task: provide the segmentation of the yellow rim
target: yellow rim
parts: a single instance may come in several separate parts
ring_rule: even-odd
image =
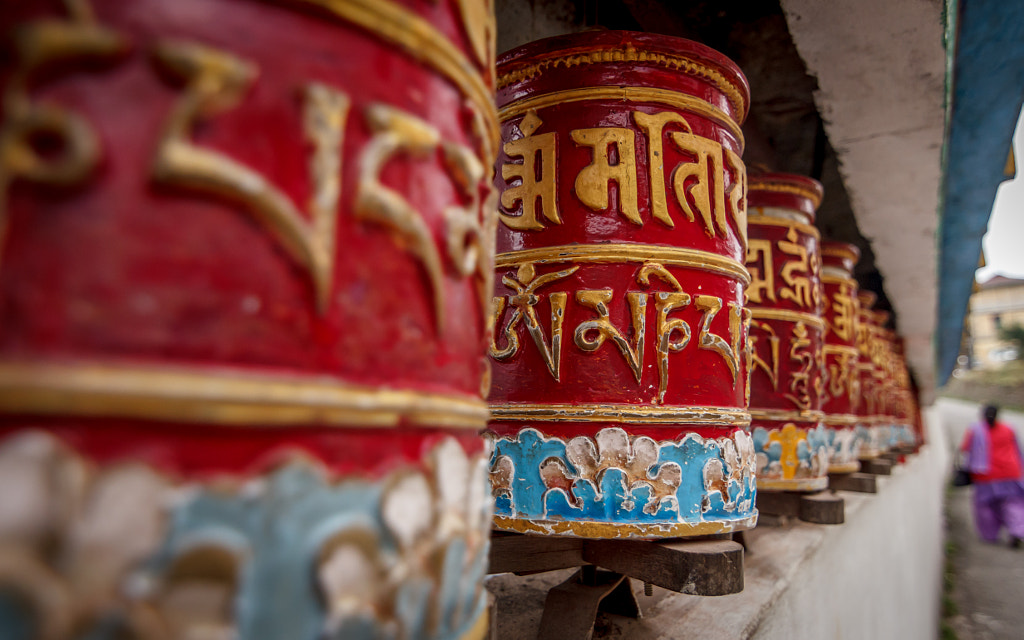
[[[505,531],[533,534],[587,538],[612,539],[643,539],[704,536],[753,528],[757,522],[757,513],[751,516],[725,522],[680,523],[650,524],[622,523],[610,523],[587,521],[553,520],[533,520],[498,516],[494,516],[494,528]]]
[[[490,410],[494,421],[543,421],[648,423],[665,424],[692,424],[726,426],[747,426],[750,422],[750,414],[741,409],[726,409],[714,407],[627,405],[604,404],[492,404]]]
[[[600,244],[596,245],[567,245],[529,249],[501,253],[496,256],[496,268],[514,267],[525,263],[544,264],[571,263],[638,263],[655,262],[668,266],[676,266],[697,269],[731,277],[746,285],[750,284],[750,275],[745,266],[736,260],[708,252],[683,248],[641,244]]]
[[[812,326],[820,330],[824,330],[824,320],[819,315],[808,313],[788,310],[767,308],[763,307],[749,307],[753,318],[799,322]]]
[[[56,414],[135,418],[181,422],[265,427],[307,425],[369,427],[392,427],[402,424],[432,427],[484,429],[489,414],[483,400],[402,390],[358,387],[327,376],[272,376],[234,370],[207,371],[168,367],[155,368],[102,364],[57,364],[0,362],[0,412],[52,415]]]

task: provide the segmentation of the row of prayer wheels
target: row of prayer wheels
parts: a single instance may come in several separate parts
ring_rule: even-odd
[[[481,638],[487,633],[485,576],[490,528],[538,534],[641,539],[706,535],[754,527],[757,490],[820,490],[829,477],[912,437],[916,408],[898,340],[851,278],[856,248],[820,241],[812,222],[822,187],[806,177],[747,173],[742,159],[749,90],[736,65],[696,42],[646,34],[594,31],[532,43],[495,60],[491,3],[318,2],[49,0],[0,8],[12,62],[3,71],[0,284],[0,637],[9,638],[141,637],[344,638]]]

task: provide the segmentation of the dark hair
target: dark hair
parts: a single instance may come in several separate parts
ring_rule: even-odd
[[[999,408],[998,406],[991,404],[984,406],[983,415],[985,420],[987,424],[991,427],[995,426],[995,423]]]

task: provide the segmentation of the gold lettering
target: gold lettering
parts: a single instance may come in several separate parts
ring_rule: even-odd
[[[829,326],[840,340],[848,342],[854,338],[856,333],[856,310],[854,306],[854,300],[851,294],[851,288],[845,284],[841,284],[839,290],[834,293],[832,303],[833,319]]]
[[[806,247],[798,243],[799,236],[794,226],[789,228],[785,241],[779,241],[778,246],[781,252],[787,255],[796,257],[796,260],[788,260],[783,266],[780,274],[783,280],[788,286],[780,288],[778,294],[781,299],[791,301],[798,306],[806,308],[817,309],[820,302],[820,291],[812,285],[809,275],[817,272],[816,256],[813,252],[810,256]]]
[[[580,290],[576,292],[576,298],[579,303],[595,311],[599,315],[597,319],[580,323],[575,330],[574,341],[579,348],[589,352],[597,350],[607,338],[611,338],[632,371],[637,382],[641,380],[644,351],[646,293],[630,292],[626,294],[631,314],[634,342],[631,346],[624,336],[612,324],[609,319],[608,304],[613,296],[613,291],[609,289],[602,290]],[[588,337],[588,332],[597,332],[593,338]]]
[[[751,278],[751,282],[746,291],[748,302],[761,304],[768,300],[776,302],[774,278],[774,267],[771,241],[763,239],[750,239],[746,254],[746,265]],[[761,267],[756,266],[760,261]]]
[[[739,155],[726,147],[725,152],[726,163],[734,175],[731,185],[726,193],[726,197],[729,205],[729,211],[735,224],[737,236],[740,242],[741,249],[745,250],[748,243],[747,216],[747,175],[745,167]]]
[[[595,211],[603,211],[609,209],[609,183],[617,182],[619,198],[619,212],[636,225],[643,225],[638,210],[638,197],[634,137],[632,129],[605,127],[573,130],[569,135],[578,145],[590,147],[592,152],[592,162],[580,171],[575,180],[575,193],[584,205]],[[618,156],[615,164],[610,160],[613,145]]]
[[[2,125],[0,129],[0,246],[2,246],[7,224],[6,197],[12,183],[19,180],[42,185],[65,187],[77,185],[90,176],[100,160],[99,138],[86,120],[77,114],[50,104],[34,102],[29,95],[29,83],[39,70],[55,68],[54,63],[81,59],[106,60],[115,58],[128,49],[128,41],[112,30],[97,25],[87,1],[67,2],[70,20],[43,19],[20,26],[10,37],[15,60],[2,97]],[[41,138],[54,139],[60,153],[42,155],[32,142]]]
[[[700,349],[707,349],[719,354],[723,358],[731,373],[735,385],[739,368],[739,343],[741,335],[742,319],[740,307],[733,303],[729,303],[728,310],[731,345],[719,336],[710,331],[710,326],[717,314],[722,309],[722,299],[714,296],[704,295],[697,295],[694,301],[695,307],[703,313],[700,332],[698,339]]]
[[[683,124],[692,134],[692,130],[684,118],[677,113],[665,111],[654,114],[649,114],[634,110],[633,115],[635,123],[645,132],[647,140],[650,180],[651,209],[653,217],[660,221],[668,227],[672,229],[675,225],[668,212],[665,179],[663,139],[663,132],[666,125],[670,123]]]
[[[259,222],[274,234],[291,256],[309,271],[313,279],[318,309],[323,312],[327,306],[333,272],[338,204],[340,197],[341,148],[350,101],[342,92],[317,83],[305,87],[304,125],[307,138],[315,148],[309,164],[315,190],[309,204],[313,221],[307,221],[289,198],[257,172],[219,152],[200,147],[191,141],[191,130],[198,121],[230,109],[238,102],[258,73],[256,67],[229,54],[193,43],[166,42],[157,46],[155,56],[158,64],[187,81],[185,94],[176,104],[166,125],[154,160],[153,175],[156,182],[179,186],[241,202]]]
[[[751,326],[765,333],[769,347],[770,366],[758,351],[758,345],[761,340],[752,330],[749,335],[752,371],[759,369],[767,376],[774,390],[778,389],[778,375],[779,363],[780,341],[771,325],[766,322],[751,321]]]
[[[725,214],[725,196],[723,180],[723,150],[719,143],[696,135],[691,132],[671,132],[670,137],[681,150],[695,157],[694,161],[680,163],[674,170],[672,179],[675,196],[689,221],[695,221],[695,211],[700,214],[706,234],[711,238],[716,234],[726,238],[728,230]],[[693,204],[689,203],[692,196]]]
[[[525,318],[527,329],[539,351],[550,373],[556,381],[560,381],[560,365],[562,330],[567,294],[563,292],[550,293],[549,299],[551,310],[551,343],[549,347],[537,317],[535,307],[540,298],[535,293],[542,287],[563,279],[575,273],[579,267],[574,267],[536,277],[533,263],[527,263],[520,267],[515,278],[504,276],[502,282],[517,293],[508,298],[514,309],[509,321],[504,330],[507,346],[499,351],[493,341],[489,352],[492,357],[500,361],[508,360],[518,352],[519,340],[516,329],[519,322]],[[496,325],[505,306],[505,298],[495,298],[498,308],[494,316]]]
[[[808,349],[812,344],[810,333],[803,322],[797,322],[793,329],[790,342],[790,360],[799,363],[799,367],[792,370],[789,391],[784,397],[790,400],[801,410],[811,409],[811,384],[810,380],[813,367],[818,360],[812,350]]]
[[[637,279],[641,284],[649,285],[651,276],[656,276],[669,284],[675,291],[655,293],[657,320],[656,348],[659,374],[659,382],[658,403],[664,403],[668,382],[668,353],[681,351],[689,344],[691,337],[690,327],[684,320],[677,318],[669,319],[668,315],[674,310],[684,308],[690,304],[691,298],[689,294],[684,293],[678,281],[663,265],[656,263],[645,263],[638,274]],[[679,338],[672,339],[675,332],[680,334]]]
[[[522,163],[506,163],[502,165],[502,178],[507,181],[519,180],[519,184],[508,186],[501,195],[501,205],[507,210],[514,210],[521,202],[522,214],[518,216],[499,214],[503,223],[510,228],[518,230],[539,230],[545,227],[537,218],[538,207],[543,216],[552,223],[561,224],[557,203],[556,182],[556,138],[554,132],[537,135],[533,135],[542,122],[531,109],[518,126],[525,137],[505,143],[503,149],[510,158],[522,157]]]

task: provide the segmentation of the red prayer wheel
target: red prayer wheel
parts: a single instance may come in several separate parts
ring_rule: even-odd
[[[0,287],[0,637],[17,628],[37,628],[41,637],[263,637],[307,639],[359,635],[440,638],[484,637],[487,627],[484,587],[491,513],[486,474],[486,353],[493,271],[493,160],[499,129],[493,102],[495,17],[484,0],[436,4],[354,0],[285,2],[238,0],[45,0],[4,5],[0,21],[13,62],[3,68],[2,237]]]
[[[886,328],[892,315],[887,311],[880,310],[872,312],[871,336],[871,346],[873,369],[876,387],[876,401],[874,419],[883,452],[893,449],[893,399],[894,389],[892,371],[892,361],[889,346],[892,332]]]
[[[659,35],[610,31],[582,33],[534,42],[503,55],[498,62],[498,102],[503,144],[495,178],[502,197],[497,242],[491,436],[495,439],[491,478],[496,502],[496,527],[513,531],[599,538],[646,538],[702,535],[752,527],[755,523],[753,453],[747,433],[747,322],[742,295],[749,276],[741,263],[746,241],[745,175],[740,127],[748,106],[747,82],[732,61],[700,44]]]
[[[859,303],[857,337],[858,360],[857,371],[860,382],[861,398],[858,408],[857,438],[860,442],[859,455],[860,460],[869,460],[878,456],[886,450],[882,425],[878,419],[878,414],[881,403],[880,395],[882,391],[880,376],[876,376],[877,343],[875,339],[877,335],[876,320],[873,307],[878,297],[873,292],[861,290],[857,293]]]
[[[852,274],[861,253],[855,245],[832,241],[823,241],[821,246],[822,262],[823,314],[825,329],[823,352],[824,374],[822,389],[822,409],[831,452],[829,473],[851,473],[859,470],[858,452],[859,444],[856,438],[857,408],[860,401],[860,381],[858,375],[858,353],[856,344],[858,320],[858,285]]]
[[[750,335],[752,351],[750,412],[752,419],[752,436],[757,457],[757,481],[759,490],[817,491],[828,487],[829,449],[821,410],[823,337],[820,235],[812,223],[823,194],[822,185],[813,179],[792,174],[764,173],[748,177],[748,247],[745,261],[752,278],[746,295],[752,316]]]

